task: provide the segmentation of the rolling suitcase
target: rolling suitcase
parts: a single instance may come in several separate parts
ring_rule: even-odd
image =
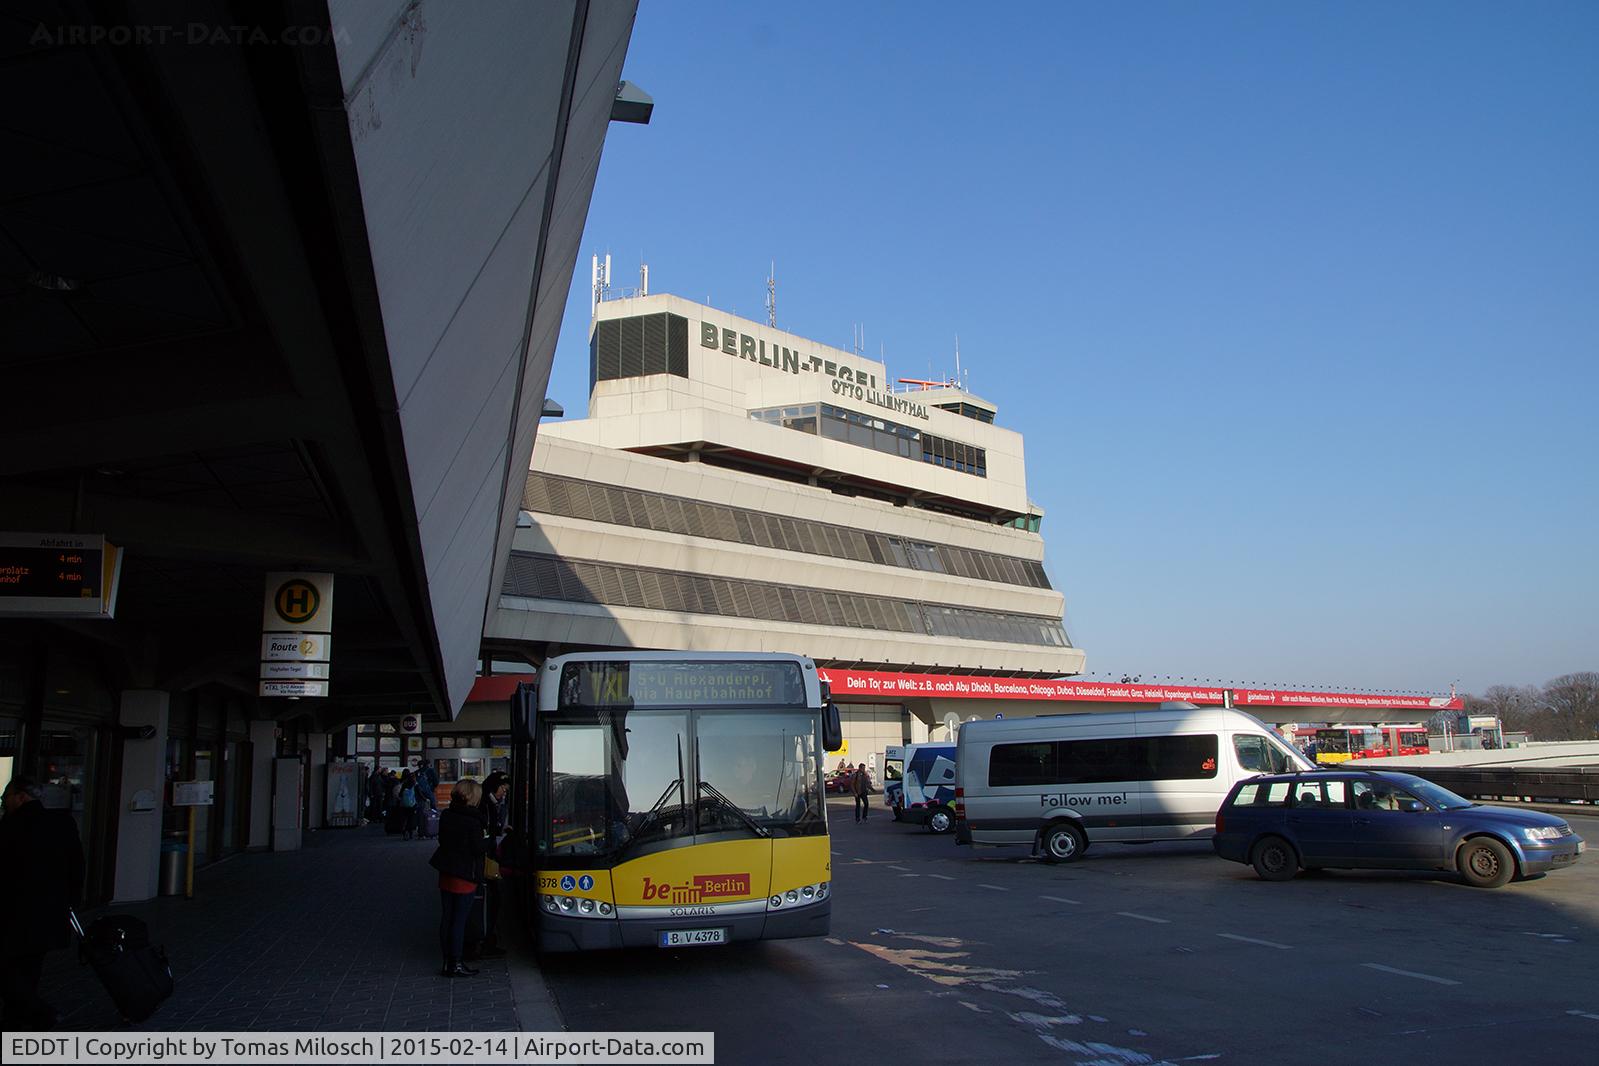
[[[429,807],[424,812],[421,819],[420,836],[429,839],[436,838],[438,834],[439,820],[440,815],[436,808]]]
[[[147,927],[140,919],[125,915],[109,915],[98,919],[85,931],[75,913],[71,917],[72,926],[79,936],[80,959],[89,964],[111,997],[123,1019],[129,1022],[140,1022],[149,1018],[172,993],[174,985],[169,963],[163,950],[150,944]]]

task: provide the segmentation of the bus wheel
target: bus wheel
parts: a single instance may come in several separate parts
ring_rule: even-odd
[[[1252,851],[1251,862],[1259,877],[1268,881],[1289,881],[1296,875],[1298,868],[1297,856],[1292,846],[1281,837],[1268,836],[1257,843]]]
[[[1086,841],[1080,829],[1069,823],[1056,823],[1045,831],[1043,839],[1043,851],[1046,861],[1054,863],[1072,862],[1080,859],[1086,848]]]
[[[1515,873],[1515,862],[1509,851],[1502,843],[1490,837],[1476,837],[1466,841],[1457,855],[1457,868],[1466,882],[1474,887],[1487,888],[1501,887],[1510,881]]]
[[[930,831],[936,834],[948,833],[953,826],[953,816],[948,807],[938,807],[930,814],[927,825]]]

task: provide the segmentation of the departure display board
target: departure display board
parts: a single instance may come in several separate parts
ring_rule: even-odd
[[[565,664],[560,681],[559,705],[563,707],[618,708],[673,707],[806,707],[805,687],[799,663],[788,661],[735,662],[596,661]]]
[[[114,607],[120,560],[118,549],[105,543],[102,535],[76,534],[0,533],[0,616],[33,617],[61,615],[110,617]]]

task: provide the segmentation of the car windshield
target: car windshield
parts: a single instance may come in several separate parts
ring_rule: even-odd
[[[1473,802],[1429,781],[1407,775],[1402,780],[1405,788],[1435,808],[1443,810],[1461,809],[1476,806]]]

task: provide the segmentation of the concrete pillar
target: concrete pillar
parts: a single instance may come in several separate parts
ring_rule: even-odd
[[[253,850],[264,850],[271,846],[271,807],[273,780],[273,761],[276,751],[276,721],[250,721],[249,732],[252,748],[250,814],[248,847]]]
[[[298,850],[302,845],[302,797],[303,765],[298,757],[282,757],[273,759],[272,831],[272,851]]]
[[[309,771],[309,819],[307,828],[313,831],[325,827],[326,823],[327,764],[330,738],[327,734],[313,734],[307,739],[310,752]]]
[[[170,693],[157,690],[128,690],[120,694],[118,723],[122,726],[152,733],[146,738],[131,737],[122,740],[122,765],[113,902],[129,902],[153,899],[158,893],[161,835],[165,788],[166,755]]]
[[[913,713],[908,713],[910,743],[927,743],[929,738],[929,726],[922,718]]]

